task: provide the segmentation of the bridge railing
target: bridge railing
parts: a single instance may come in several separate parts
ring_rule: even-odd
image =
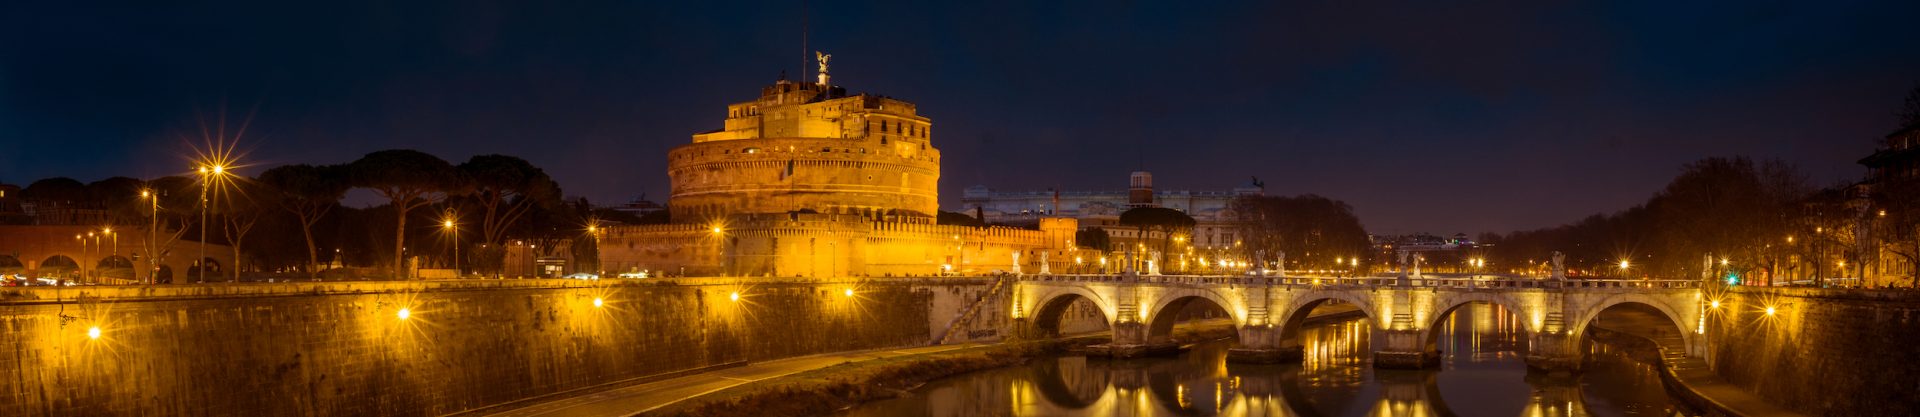
[[[1401,285],[1401,278],[1391,276],[1269,276],[1247,275],[1143,275],[1135,277],[1124,275],[1102,274],[1068,274],[1064,275],[1023,275],[1022,280],[1040,282],[1132,283],[1151,284],[1228,285],[1290,285],[1336,287],[1388,287]],[[1513,289],[1554,288],[1619,288],[1674,289],[1699,288],[1700,281],[1690,280],[1579,279],[1557,280],[1540,278],[1488,275],[1470,276],[1426,276],[1406,279],[1406,285],[1411,287]]]

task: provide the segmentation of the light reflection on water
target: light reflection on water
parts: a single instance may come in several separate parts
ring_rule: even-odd
[[[1574,378],[1528,374],[1523,361],[1527,342],[1517,317],[1494,306],[1476,304],[1461,308],[1441,324],[1434,342],[1443,355],[1439,369],[1419,371],[1377,370],[1371,367],[1367,321],[1355,319],[1310,326],[1302,330],[1303,359],[1300,364],[1266,365],[1227,363],[1225,358],[1230,342],[1205,343],[1177,357],[1114,361],[1073,356],[1035,360],[1027,365],[966,374],[929,383],[909,396],[865,404],[843,413],[847,416],[1336,416],[1340,417],[1379,416],[1408,417],[1441,416],[1676,416],[1652,366],[1630,360],[1623,353],[1597,343],[1586,347],[1592,360],[1587,371]]]

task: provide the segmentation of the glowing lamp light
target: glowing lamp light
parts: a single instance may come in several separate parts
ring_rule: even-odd
[[[598,308],[602,307],[604,303],[602,298],[594,298],[592,301],[592,305],[597,308]]]
[[[97,326],[93,326],[88,329],[87,334],[90,339],[99,339],[102,333],[101,329]]]
[[[402,320],[406,320],[410,318],[411,313],[409,308],[400,308],[396,314],[398,319]]]
[[[443,223],[443,227],[448,228],[452,228],[455,226],[454,225],[453,221],[449,220],[445,220]]]
[[[843,294],[847,297],[851,297],[855,294],[854,293],[853,289],[849,288],[844,290]]]
[[[1765,309],[1765,313],[1770,316],[1775,314],[1776,312],[1776,308],[1771,306],[1770,306]]]
[[[1714,300],[1710,302],[1710,308],[1716,308],[1716,309],[1720,307],[1720,301],[1716,300]]]
[[[711,230],[712,233],[717,235],[718,234],[723,234],[724,232],[722,228],[720,227],[713,227]]]
[[[729,297],[730,301],[734,301],[735,302],[739,301],[740,295],[738,292],[732,292]]]
[[[1623,260],[1619,262],[1619,268],[1622,269],[1627,269],[1631,266],[1630,265],[1629,261]]]

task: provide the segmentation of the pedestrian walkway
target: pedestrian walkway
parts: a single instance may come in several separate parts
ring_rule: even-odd
[[[622,417],[636,415],[692,398],[751,383],[852,362],[959,350],[982,346],[975,344],[960,344],[898,349],[833,353],[777,360],[656,381],[584,395],[564,398],[486,414],[492,417],[526,417],[549,416],[587,417]]]
[[[1669,321],[1653,313],[1621,309],[1607,312],[1598,326],[1613,331],[1640,337],[1654,341],[1658,347],[1661,359],[1667,369],[1671,378],[1683,385],[1680,389],[1691,391],[1694,395],[1731,414],[1748,417],[1796,417],[1805,415],[1776,406],[1726,381],[1713,371],[1704,359],[1687,357],[1683,349],[1684,343]]]

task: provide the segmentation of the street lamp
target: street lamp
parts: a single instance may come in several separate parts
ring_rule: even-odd
[[[460,241],[458,234],[458,229],[450,212],[449,217],[443,220],[443,228],[451,231],[453,240],[453,267],[457,278],[462,275],[459,260]]]
[[[209,164],[198,168],[198,172],[201,177],[202,183],[200,199],[202,204],[200,224],[199,255],[195,262],[196,282],[205,282],[206,270],[206,245],[207,220],[210,207],[210,201],[208,197],[209,189],[213,180],[216,176],[223,175],[225,167],[219,164]]]
[[[141,197],[150,201],[149,235],[144,245],[149,265],[148,284],[157,283],[158,260],[157,239],[157,209],[158,193],[151,189],[142,189]]]
[[[1627,272],[1630,267],[1630,261],[1623,259],[1618,263],[1618,267],[1620,271],[1621,275],[1623,279],[1627,278]]]

